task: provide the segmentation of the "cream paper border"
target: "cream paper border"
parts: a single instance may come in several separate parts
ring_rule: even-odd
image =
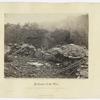
[[[0,6],[0,58],[1,56],[0,63],[0,97],[21,97],[48,98],[75,98],[96,97],[100,97],[100,61],[99,63],[100,55],[100,42],[99,44],[100,36],[100,4],[79,3],[70,3],[66,4],[66,3],[59,4],[55,4],[51,3],[52,4],[46,3],[1,3]],[[83,13],[88,13],[89,17],[89,78],[87,79],[56,79],[58,78],[50,79],[45,79],[47,78],[41,79],[36,79],[26,78],[28,79],[22,78],[24,79],[19,78],[15,78],[5,79],[4,76],[4,14],[6,13]],[[43,83],[46,85],[35,85],[35,83]],[[48,83],[50,84],[51,83],[53,85],[47,85]]]

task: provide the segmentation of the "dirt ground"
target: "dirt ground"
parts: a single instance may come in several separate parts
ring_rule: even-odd
[[[13,58],[13,61],[11,62],[6,62],[5,65],[4,71],[5,77],[21,78],[79,78],[77,77],[82,78],[87,78],[88,70],[87,65],[86,68],[84,64],[84,66],[82,65],[80,65],[78,69],[71,74],[71,73],[73,70],[71,72],[71,69],[62,71],[62,69],[66,66],[61,65],[63,64],[56,63],[56,64],[52,62],[42,61],[44,60],[39,60],[35,58],[28,57],[24,57],[18,56],[17,58]],[[80,71],[81,75],[80,77],[79,73]]]
[[[60,62],[56,62],[56,60],[59,58],[57,57],[55,58],[53,62],[52,60],[52,56],[50,56],[51,60],[42,59],[40,56],[43,56],[38,54],[38,56],[33,56],[33,51],[31,50],[30,52],[29,48],[25,49],[26,48],[22,49],[17,48],[19,49],[17,50],[14,48],[13,52],[15,53],[9,54],[11,53],[7,54],[5,54],[6,56],[5,55],[6,60],[4,64],[5,64],[4,68],[4,72],[5,78],[13,78],[11,77],[16,78],[88,78],[88,57],[85,57],[81,59],[75,60],[65,60]],[[16,51],[18,51],[21,50],[21,52],[17,54],[16,52],[15,54]],[[62,58],[61,56],[60,58]],[[23,51],[24,50],[26,51]]]

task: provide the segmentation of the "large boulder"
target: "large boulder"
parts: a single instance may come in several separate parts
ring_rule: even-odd
[[[61,62],[67,59],[67,60],[70,59],[79,59],[84,57],[87,56],[87,50],[82,47],[78,45],[72,44],[66,44],[68,45],[58,46],[60,47],[56,47],[49,49],[46,53],[48,54],[46,55],[45,55],[48,60],[51,60]]]
[[[62,54],[66,57],[70,58],[71,59],[77,59],[82,58],[86,56],[87,56],[87,50],[83,47],[78,45],[72,44],[67,44],[69,45],[65,45],[61,47],[62,49]]]

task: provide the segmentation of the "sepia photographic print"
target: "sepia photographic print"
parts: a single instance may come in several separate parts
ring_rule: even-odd
[[[0,3],[0,62],[0,97],[11,98],[54,98],[52,99],[60,98],[64,99],[69,98],[96,98],[100,97],[100,49],[99,45],[100,37],[100,4],[82,3],[25,3]]]
[[[5,33],[4,42],[4,77],[7,78],[63,78],[74,79],[72,78],[79,79],[87,79],[88,77],[88,41],[89,21],[89,14],[87,13],[35,13],[37,14],[31,13],[23,13],[25,14],[17,13],[5,13],[4,16],[4,35]]]

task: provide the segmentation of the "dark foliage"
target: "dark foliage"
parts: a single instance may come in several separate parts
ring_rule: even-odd
[[[56,29],[52,31],[51,31],[47,29],[40,28],[39,25],[35,24],[31,24],[29,23],[22,26],[23,25],[16,24],[18,25],[14,24],[10,24],[8,23],[6,24],[5,25],[5,44],[8,45],[10,43],[24,43],[22,42],[26,43],[31,44],[38,48],[42,48],[47,49],[55,46],[56,45],[60,45],[72,43],[85,46],[88,47],[88,36],[86,32],[81,33],[78,31],[77,30],[72,32],[73,31],[62,29]]]

